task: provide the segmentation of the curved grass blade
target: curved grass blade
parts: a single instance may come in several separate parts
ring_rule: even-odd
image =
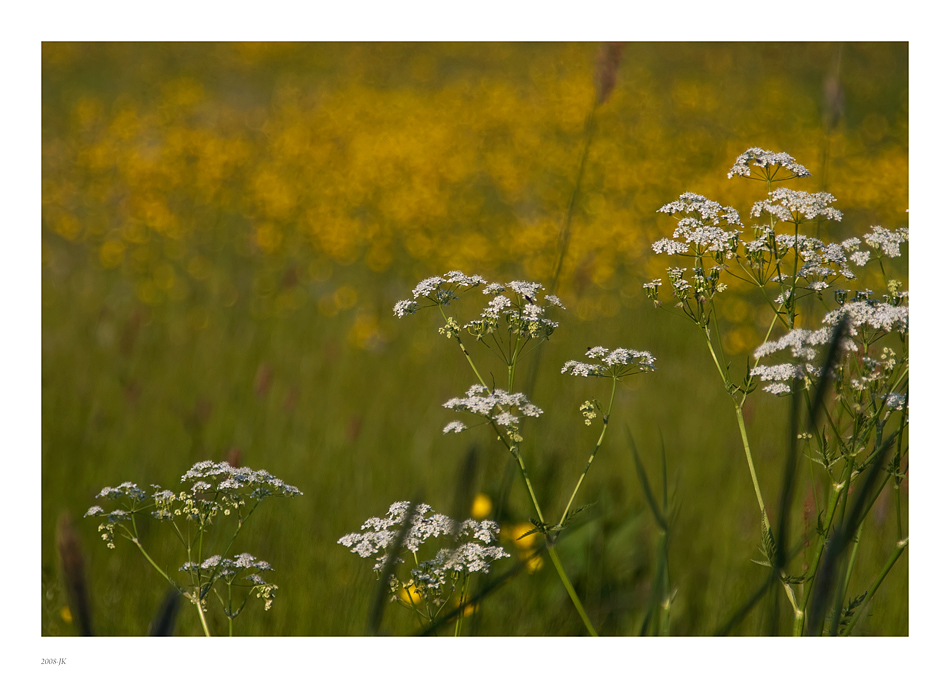
[[[166,594],[163,600],[159,611],[152,624],[149,635],[155,637],[173,636],[178,610],[179,612],[182,595],[177,589],[170,589]]]
[[[382,622],[385,599],[389,594],[390,580],[396,568],[399,552],[412,524],[413,517],[420,502],[414,498],[410,503],[396,540],[390,550],[381,572],[372,603],[367,623],[367,635],[377,635]]]

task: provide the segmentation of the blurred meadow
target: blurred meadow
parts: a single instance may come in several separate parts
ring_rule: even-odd
[[[145,635],[165,593],[162,581],[127,541],[108,551],[84,513],[102,487],[128,481],[178,489],[180,476],[197,461],[240,455],[241,464],[270,471],[305,493],[292,501],[273,500],[250,520],[237,548],[271,561],[280,593],[271,611],[249,606],[234,626],[240,635],[363,635],[376,585],[371,565],[335,542],[399,500],[419,499],[454,517],[465,518],[475,492],[489,497],[515,561],[520,548],[509,538],[532,514],[509,455],[482,429],[443,436],[450,414],[441,405],[473,383],[467,366],[430,313],[396,320],[392,306],[424,278],[457,269],[493,280],[550,282],[588,133],[591,138],[557,290],[567,309],[541,354],[530,398],[547,413],[527,426],[523,453],[545,508],[565,505],[595,437],[576,409],[603,385],[559,374],[565,360],[580,358],[588,346],[625,346],[654,353],[657,371],[623,383],[614,407],[616,421],[580,494],[584,519],[557,547],[596,628],[604,635],[640,634],[655,572],[657,536],[624,430],[628,426],[655,488],[664,448],[676,518],[669,537],[673,635],[709,635],[725,623],[766,576],[757,563],[760,524],[734,416],[699,334],[681,318],[653,308],[642,287],[670,264],[650,247],[674,227],[657,209],[688,190],[737,208],[745,219],[762,186],[725,177],[737,156],[751,146],[790,153],[814,175],[794,188],[833,193],[845,219],[820,234],[840,242],[878,225],[894,230],[908,224],[908,52],[907,43],[630,43],[623,50],[615,87],[590,121],[600,44],[44,43],[42,54],[42,634],[75,635],[56,543],[56,525],[64,511],[74,519],[85,557],[94,631],[102,635]],[[465,629],[481,635],[575,635],[585,631],[549,562],[522,570],[481,603]],[[767,506],[777,503],[784,457],[788,402],[756,391],[745,409]],[[907,557],[897,562],[855,634],[908,635]],[[760,344],[769,320],[738,287],[722,301],[724,351],[740,360]],[[871,513],[852,580],[865,589],[892,548],[898,529],[889,491]],[[183,560],[177,544],[155,526],[145,526],[152,553],[175,570]],[[769,633],[775,605],[766,600],[732,631],[742,636]],[[418,630],[412,615],[391,604],[381,629],[396,636]],[[793,531],[813,519],[802,482],[792,508]],[[199,635],[199,619],[184,605],[176,633]],[[868,287],[884,279],[868,270]]]

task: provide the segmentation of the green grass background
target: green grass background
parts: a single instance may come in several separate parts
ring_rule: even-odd
[[[375,584],[370,565],[335,542],[398,500],[417,498],[460,518],[460,476],[467,453],[474,450],[476,489],[501,503],[513,461],[483,429],[443,437],[441,427],[454,417],[440,406],[474,382],[455,345],[436,335],[436,314],[394,319],[390,310],[420,279],[455,267],[501,281],[548,276],[582,148],[583,121],[592,97],[597,44],[413,45],[45,44],[43,57],[42,522],[42,634],[73,635],[55,542],[55,522],[64,511],[76,520],[84,543],[95,628],[102,635],[144,635],[165,591],[158,576],[128,542],[108,551],[97,537],[95,520],[80,520],[100,488],[127,480],[177,489],[179,476],[200,459],[220,460],[237,447],[245,465],[268,470],[304,491],[303,498],[264,503],[235,547],[270,561],[281,594],[270,613],[250,604],[235,626],[246,635],[351,635],[363,633]],[[526,427],[524,455],[544,509],[560,513],[596,439],[576,409],[588,397],[608,398],[607,383],[563,377],[558,369],[594,344],[653,351],[658,371],[623,383],[615,405],[615,423],[579,496],[587,521],[558,547],[596,627],[606,634],[638,634],[649,598],[657,536],[622,430],[629,426],[655,484],[664,446],[677,515],[671,534],[672,633],[710,635],[766,576],[758,564],[759,519],[731,407],[694,326],[645,302],[640,286],[667,265],[648,250],[674,223],[654,210],[689,189],[734,206],[745,217],[761,186],[724,179],[736,156],[751,145],[790,152],[817,175],[804,190],[829,189],[846,218],[829,236],[839,241],[875,226],[907,226],[907,44],[668,44],[627,45],[616,90],[599,112],[561,294],[569,308],[543,353],[532,399],[546,414]],[[549,562],[538,573],[521,573],[490,597],[467,628],[487,635],[579,634],[584,631]],[[785,402],[758,392],[747,406],[751,443],[768,505],[777,502],[787,416]],[[908,557],[897,563],[857,632],[872,635],[908,634]],[[892,495],[877,504],[862,537],[852,596],[870,585],[897,538]],[[728,325],[737,365],[763,334],[753,299],[737,291]],[[734,632],[764,634],[776,608],[787,633],[790,617],[785,599],[760,604]],[[175,570],[185,557],[155,524],[143,536],[158,561]],[[203,159],[225,142],[240,146],[209,186]],[[522,522],[533,513],[516,477],[503,521]],[[385,633],[411,633],[416,627],[408,612],[390,604],[382,626]],[[846,98],[833,121],[825,83],[836,72]],[[197,616],[184,607],[177,633],[200,634]],[[792,522],[800,532],[804,493],[801,484]],[[474,351],[485,371],[502,372]],[[212,632],[226,632],[221,618],[213,616]],[[458,154],[471,165],[449,166]]]

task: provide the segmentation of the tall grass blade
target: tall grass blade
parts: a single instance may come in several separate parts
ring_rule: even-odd
[[[164,637],[173,635],[178,612],[180,608],[182,595],[177,589],[170,589],[164,597],[158,613],[152,623],[149,635],[156,637]]]
[[[647,501],[656,522],[660,529],[665,531],[667,528],[666,516],[657,503],[648,479],[643,465],[634,439],[628,427],[627,426],[626,432],[633,456],[638,478],[643,489]],[[666,491],[664,486],[664,504],[665,500]]]
[[[774,570],[772,570],[765,580],[760,586],[733,614],[726,623],[719,627],[713,635],[718,636],[724,636],[729,635],[734,628],[740,624],[751,611],[759,602],[777,580],[777,576],[773,574]]]
[[[815,576],[814,594],[809,607],[806,628],[808,635],[821,635],[826,617],[831,611],[830,635],[836,635],[841,613],[840,600],[836,601],[840,574],[839,561],[845,555],[848,545],[854,537],[858,528],[881,490],[871,491],[877,484],[876,479],[882,468],[886,454],[893,443],[896,432],[881,443],[873,453],[873,463],[866,473],[866,477],[841,526],[832,536],[824,559]]]
[[[796,391],[791,400],[790,413],[789,438],[782,484],[780,492],[775,566],[782,570],[787,564],[787,546],[788,518],[790,514],[790,507],[797,479],[798,443],[801,426],[800,420],[801,394]],[[833,382],[834,369],[840,357],[842,350],[841,342],[848,325],[848,320],[846,315],[834,328],[828,351],[808,409],[806,427],[819,436],[819,414],[824,411],[823,402]]]
[[[391,547],[386,560],[379,576],[379,580],[376,588],[367,623],[367,635],[374,636],[378,634],[382,621],[386,598],[390,595],[390,580],[395,570],[401,548],[410,529],[419,502],[415,497],[410,503],[396,540]]]

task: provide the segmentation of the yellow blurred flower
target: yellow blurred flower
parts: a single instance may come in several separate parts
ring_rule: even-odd
[[[459,604],[456,604],[456,609],[462,605],[460,604],[464,604],[462,612],[462,616],[465,617],[470,616],[478,611],[480,607],[478,603],[474,603],[465,602],[467,599],[463,597]]]
[[[537,550],[544,536],[539,532],[527,533],[535,529],[534,525],[528,522],[503,525],[500,531],[500,536],[511,541],[517,546],[518,557],[523,561],[528,572],[533,574],[541,569],[544,563],[542,555]]]
[[[474,499],[471,510],[471,517],[477,520],[482,520],[487,518],[491,513],[493,507],[492,502],[489,496],[483,493],[478,493]]]
[[[421,595],[414,585],[407,588],[405,587],[399,589],[398,594],[401,600],[407,604],[416,605],[422,605],[422,600]]]

